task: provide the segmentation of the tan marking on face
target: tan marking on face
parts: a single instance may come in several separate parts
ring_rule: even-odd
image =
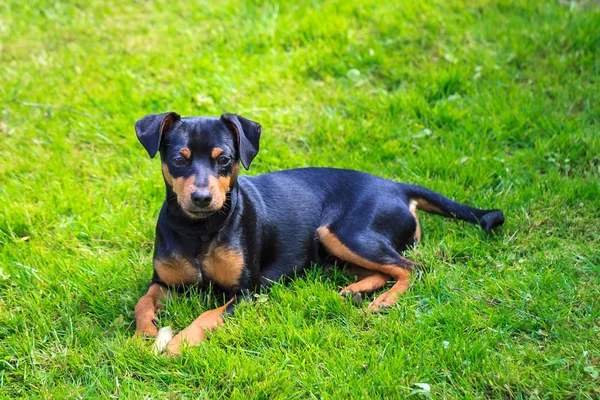
[[[182,177],[177,178],[173,178],[170,174],[166,165],[167,164],[163,164],[163,175],[165,176],[165,180],[172,188],[177,197],[177,201],[182,207],[184,211],[193,207],[191,199],[191,193],[198,189],[194,183],[195,181],[195,176],[193,175],[186,178]]]
[[[154,260],[154,268],[161,281],[167,285],[171,286],[186,285],[191,285],[202,281],[202,272],[197,268],[188,260],[179,256],[174,257],[163,258]]]
[[[162,168],[163,174],[167,183],[173,188],[173,190],[177,196],[178,203],[184,207],[184,210],[187,207],[191,207],[191,193],[198,189],[194,182],[195,182],[195,175],[192,175],[186,178],[184,177],[174,178],[170,175],[168,167],[166,164],[162,164]]]
[[[418,205],[416,200],[411,200],[409,204],[409,209],[411,213],[415,219],[416,225],[416,227],[414,235],[414,239],[417,241],[421,241],[421,230],[420,225],[416,211]]]
[[[173,187],[173,178],[170,174],[168,168],[169,167],[165,164],[162,164],[162,170],[165,180],[169,186]]]
[[[211,156],[214,160],[215,159],[220,155],[222,154],[224,150],[222,148],[216,147],[212,149]]]
[[[136,330],[136,334],[139,335],[155,336],[157,333],[157,329],[152,321],[157,319],[156,316],[156,312],[162,308],[160,302],[164,301],[169,296],[169,290],[158,284],[152,284],[149,288],[146,294],[139,299],[135,307]]]
[[[182,148],[179,152],[184,158],[189,159],[191,155],[191,151],[187,148]]]
[[[170,174],[167,164],[162,164],[163,175],[168,185],[171,186],[177,197],[177,201],[182,207],[184,211],[195,208],[191,201],[191,194],[200,188],[195,185],[195,174],[186,178],[185,177],[173,178]],[[216,211],[221,209],[226,200],[226,195],[231,189],[237,178],[239,171],[239,166],[237,163],[234,167],[232,176],[222,176],[217,178],[216,176],[209,176],[209,183],[208,188],[212,194],[212,200],[210,204],[207,208]]]
[[[448,216],[448,214],[442,211],[440,208],[433,204],[422,198],[416,198],[411,201],[416,201],[417,209],[423,210],[427,212],[433,213],[445,216]]]
[[[231,189],[237,180],[239,173],[239,163],[236,163],[233,168],[233,171],[231,176],[230,185],[230,189]]]
[[[210,206],[213,209],[218,210],[222,207],[225,202],[226,198],[226,194],[230,188],[230,181],[231,177],[216,177],[211,175],[209,178],[209,185],[208,187],[212,194],[212,200]]]
[[[238,285],[244,266],[244,257],[242,253],[233,247],[224,245],[218,245],[209,249],[208,253],[202,258],[203,271],[207,279],[216,283],[223,288],[233,288]]]
[[[195,184],[195,175],[192,175],[188,177],[181,177],[173,179],[173,191],[177,194],[179,203],[185,207],[191,205],[191,194],[199,188]]]
[[[231,176],[222,176],[218,178],[218,185],[222,196],[225,197],[226,193],[230,191],[231,187]]]

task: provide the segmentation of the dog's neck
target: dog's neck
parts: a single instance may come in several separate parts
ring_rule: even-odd
[[[186,214],[178,203],[176,195],[171,188],[167,185],[166,206],[166,220],[169,227],[174,231],[184,236],[195,239],[199,239],[204,242],[207,242],[214,238],[227,222],[230,216],[235,210],[239,195],[239,190],[237,182],[226,196],[226,200],[221,209],[210,216],[206,218],[193,218]]]

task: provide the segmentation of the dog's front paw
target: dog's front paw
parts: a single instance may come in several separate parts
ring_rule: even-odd
[[[187,342],[182,343],[181,333],[179,333],[169,341],[164,349],[164,350],[163,354],[171,357],[178,356],[181,354],[182,348],[181,348],[183,344],[187,344]]]
[[[198,344],[205,339],[206,336],[204,328],[195,324],[192,324],[180,332],[171,339],[168,343],[165,349],[165,354],[168,356],[177,356],[181,354],[182,348],[190,346],[194,346]]]
[[[140,320],[136,321],[136,331],[134,335],[144,337],[155,337],[158,335],[157,320],[153,317]]]

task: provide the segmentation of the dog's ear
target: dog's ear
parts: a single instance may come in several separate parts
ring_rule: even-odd
[[[175,123],[181,119],[179,114],[172,112],[166,112],[168,113],[156,114],[150,114],[138,120],[135,124],[135,131],[140,142],[149,154],[150,158],[154,158],[160,146],[160,143],[163,136],[170,131]]]
[[[261,125],[253,121],[247,119],[235,114],[223,114],[220,119],[226,125],[230,132],[236,136],[239,152],[240,161],[246,170],[248,170],[251,163],[259,151],[259,142],[262,129]]]

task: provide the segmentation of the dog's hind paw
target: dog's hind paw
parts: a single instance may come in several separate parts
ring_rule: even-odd
[[[372,302],[369,304],[368,309],[375,313],[380,313],[394,305],[396,301],[398,296],[388,291],[383,293]]]
[[[354,302],[352,303],[358,304],[362,302],[363,300],[363,296],[361,292],[356,292],[356,293],[350,290],[343,290],[339,292],[339,293],[341,297],[347,300],[350,299]]]

